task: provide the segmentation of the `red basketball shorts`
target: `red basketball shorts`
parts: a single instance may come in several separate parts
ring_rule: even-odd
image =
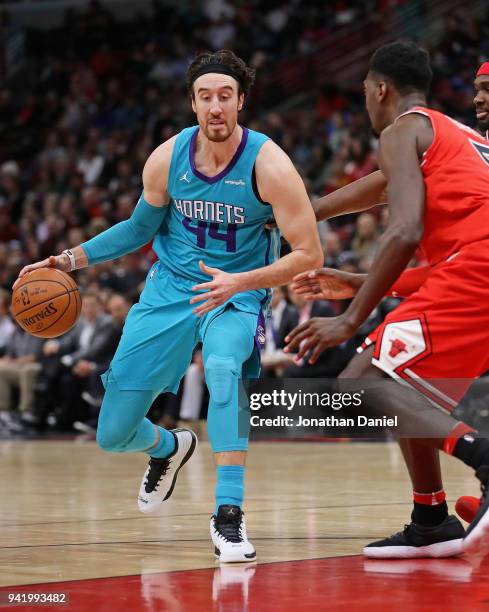
[[[451,412],[456,406],[474,380],[489,369],[489,239],[467,245],[446,261],[434,266],[428,277],[418,290],[402,302],[395,310],[388,314],[383,323],[372,332],[357,351],[362,352],[366,347],[374,345],[372,363],[393,378],[403,379],[440,407]]]

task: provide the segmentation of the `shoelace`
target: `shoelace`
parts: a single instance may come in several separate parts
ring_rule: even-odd
[[[409,533],[411,526],[411,524],[405,524],[404,527],[405,528],[401,531],[397,532],[388,538],[386,539],[389,540],[394,540],[399,537]]]
[[[215,519],[215,528],[224,539],[230,542],[237,543],[242,542],[243,540],[241,529],[242,525],[241,518],[241,514],[237,514],[232,516],[226,515]]]
[[[161,479],[167,472],[171,462],[171,460],[165,460],[163,461],[150,459],[150,462],[148,476],[145,482],[145,489],[146,493],[150,493],[156,490],[159,484]]]

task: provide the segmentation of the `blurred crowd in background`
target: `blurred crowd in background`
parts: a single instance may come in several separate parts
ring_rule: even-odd
[[[116,346],[127,311],[138,295],[154,256],[150,246],[116,261],[77,272],[75,278],[84,293],[82,321],[73,331],[58,340],[45,342],[24,335],[9,319],[10,288],[22,266],[82,242],[130,215],[141,191],[141,173],[146,158],[158,144],[195,122],[185,89],[185,73],[189,62],[198,50],[231,48],[257,69],[257,82],[239,121],[272,137],[290,156],[303,178],[312,200],[376,170],[376,145],[363,107],[362,82],[314,82],[304,75],[301,102],[288,104],[287,78],[277,81],[277,73],[291,60],[314,53],[332,33],[360,24],[382,34],[388,27],[387,15],[415,4],[421,20],[426,3],[389,0],[317,2],[310,0],[270,0],[265,4],[255,1],[206,0],[171,4],[154,1],[149,16],[141,14],[127,24],[96,0],[86,8],[66,10],[63,26],[53,31],[27,31],[27,61],[20,80],[0,86],[0,406],[0,420],[9,431],[20,431],[32,425],[67,430],[93,431],[102,393],[98,375],[105,369]],[[435,75],[430,105],[474,126],[473,81],[476,68],[489,54],[489,12],[477,19],[458,14],[445,17],[437,39],[419,40],[431,51]],[[355,339],[325,353],[315,367],[293,363],[280,352],[286,332],[309,317],[337,314],[346,303],[305,303],[285,287],[276,290],[274,318],[267,333],[268,344],[264,354],[264,371],[267,376],[337,376],[353,353],[357,344],[397,302],[391,299],[382,303]],[[319,225],[326,265],[352,271],[368,271],[387,218],[387,208],[379,206],[370,212],[337,218]],[[197,418],[206,412],[201,356],[198,351],[177,398],[161,396],[152,409],[171,424],[179,418]],[[2,23],[9,25],[9,14],[2,15]]]

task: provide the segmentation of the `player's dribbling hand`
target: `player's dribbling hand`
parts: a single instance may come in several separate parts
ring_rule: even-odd
[[[221,305],[236,293],[241,290],[239,285],[238,274],[230,274],[216,268],[206,266],[202,260],[198,263],[201,271],[213,277],[212,281],[196,285],[191,289],[194,291],[205,291],[191,299],[189,303],[193,304],[205,300],[201,305],[195,308],[193,312],[200,317],[211,310]]]
[[[66,255],[62,254],[57,256],[50,256],[47,258],[38,262],[24,266],[19,273],[18,277],[13,286],[12,289],[15,289],[18,283],[23,276],[28,273],[34,270],[41,268],[55,268],[67,272],[71,272],[71,267],[69,259]]]
[[[348,299],[354,297],[363,282],[365,275],[352,273],[329,268],[320,268],[318,269],[304,272],[294,277],[291,287],[295,294],[302,294],[307,301]]]
[[[311,365],[315,363],[323,351],[328,348],[337,345],[351,338],[357,329],[353,327],[341,316],[336,317],[313,318],[295,328],[286,336],[285,340],[287,344],[283,351],[287,353],[293,352],[294,349],[299,349],[295,360],[299,361],[312,351],[312,353],[308,361]]]

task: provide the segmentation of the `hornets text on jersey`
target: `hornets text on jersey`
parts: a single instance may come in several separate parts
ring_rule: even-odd
[[[199,127],[193,126],[182,131],[176,139],[169,171],[168,190],[170,197],[170,209],[156,235],[153,247],[163,267],[182,277],[199,282],[211,280],[199,269],[198,262],[202,260],[209,266],[231,273],[247,271],[272,263],[279,255],[279,230],[268,230],[263,227],[272,214],[271,206],[259,199],[254,178],[254,165],[261,146],[269,139],[266,135],[245,128],[238,149],[226,168],[214,177],[208,177],[199,172],[195,165],[195,148]]]

